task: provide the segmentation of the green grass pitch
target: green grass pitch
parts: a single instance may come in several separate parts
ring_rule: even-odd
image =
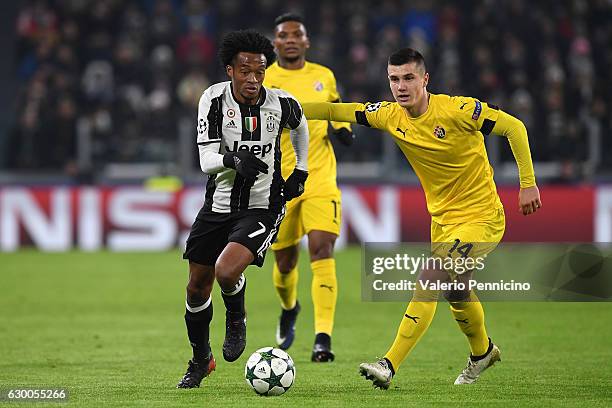
[[[310,296],[310,271],[306,254],[301,253],[299,295],[303,308],[298,323],[296,342],[289,351],[297,366],[297,379],[292,389],[282,397],[260,397],[248,388],[243,378],[244,365],[252,350],[273,344],[279,307],[271,282],[271,253],[263,269],[251,268],[247,274],[248,343],[244,355],[235,363],[225,363],[221,352],[224,330],[224,309],[217,285],[214,291],[215,316],[211,328],[212,346],[218,362],[217,370],[196,390],[178,390],[173,388],[184,372],[190,352],[183,320],[187,265],[178,252],[146,253],[80,253],[46,254],[30,251],[0,255],[0,389],[16,386],[41,387],[66,387],[70,393],[68,406],[139,406],[143,407],[204,406],[370,406],[454,406],[476,407],[612,406],[612,303],[486,303],[487,329],[502,351],[502,362],[486,372],[476,385],[458,387],[451,384],[466,362],[468,347],[444,303],[440,303],[434,323],[401,369],[387,392],[375,389],[358,374],[358,363],[382,356],[395,336],[396,329],[405,309],[405,303],[362,303],[360,299],[360,248],[352,248],[337,253],[338,276],[340,289],[333,343],[337,358],[332,364],[314,364],[309,361],[313,338],[312,307]],[[10,406],[42,406],[47,404],[10,403]]]

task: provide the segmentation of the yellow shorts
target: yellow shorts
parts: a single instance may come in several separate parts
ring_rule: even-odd
[[[278,250],[293,246],[299,243],[303,236],[314,230],[324,231],[339,235],[341,222],[341,198],[339,190],[338,193],[327,196],[307,197],[303,198],[299,197],[287,203],[286,214],[280,226],[276,242],[271,246],[272,250]]]
[[[469,257],[473,258],[482,257],[494,250],[503,237],[505,230],[505,216],[503,208],[496,211],[495,215],[489,219],[479,220],[458,224],[454,224],[442,225],[432,221],[431,226],[431,234],[432,250],[433,254],[444,258],[449,257],[454,258],[461,257],[465,258]]]

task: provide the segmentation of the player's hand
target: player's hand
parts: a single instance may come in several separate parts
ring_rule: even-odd
[[[345,146],[351,146],[355,139],[355,135],[352,131],[348,129],[343,127],[344,128],[340,128],[333,131],[333,135],[338,139],[341,144]]]
[[[538,187],[536,186],[526,188],[521,188],[519,192],[519,209],[524,215],[528,215],[534,213],[543,206],[542,204]]]
[[[305,185],[306,180],[308,176],[308,172],[301,170],[296,168],[286,181],[284,187],[284,197],[287,202],[293,199],[302,195],[304,191]]]
[[[223,159],[223,164],[225,167],[235,169],[237,173],[238,173],[247,179],[255,179],[259,173],[268,173],[268,165],[249,151],[238,151],[236,152],[224,154]]]

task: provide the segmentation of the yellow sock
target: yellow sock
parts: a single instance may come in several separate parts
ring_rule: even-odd
[[[298,271],[297,266],[293,268],[290,272],[282,275],[275,261],[273,268],[273,282],[277,293],[280,299],[282,308],[288,310],[295,308],[297,297]]]
[[[312,282],[311,291],[314,308],[314,315],[315,333],[325,333],[331,336],[334,322],[334,316],[337,297],[337,283],[335,261],[332,257],[311,262],[312,276]]]
[[[408,305],[406,311],[398,329],[395,340],[385,356],[391,363],[396,372],[402,363],[412,350],[426,331],[434,317],[437,305],[438,291],[434,291],[417,289],[414,294],[412,299]]]
[[[481,356],[487,352],[489,344],[488,336],[485,328],[484,319],[484,313],[482,305],[474,292],[472,291],[470,301],[458,302],[450,302],[450,309],[461,330],[466,336],[470,346],[471,352],[473,356]]]

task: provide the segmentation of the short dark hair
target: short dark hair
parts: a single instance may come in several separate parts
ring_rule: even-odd
[[[285,13],[277,17],[274,21],[274,25],[275,27],[285,22],[290,21],[298,22],[299,23],[304,24],[304,21],[301,15],[294,13],[288,12],[290,13]]]
[[[254,30],[240,30],[231,32],[223,37],[219,53],[219,57],[223,66],[232,65],[234,59],[237,54],[241,52],[245,52],[265,55],[267,62],[267,67],[274,63],[276,59],[276,55],[274,51],[274,47],[268,38]]]
[[[421,53],[411,48],[403,48],[398,50],[391,54],[388,60],[388,65],[398,66],[414,62],[418,66],[422,67],[424,71],[426,71],[426,67],[424,58]]]

